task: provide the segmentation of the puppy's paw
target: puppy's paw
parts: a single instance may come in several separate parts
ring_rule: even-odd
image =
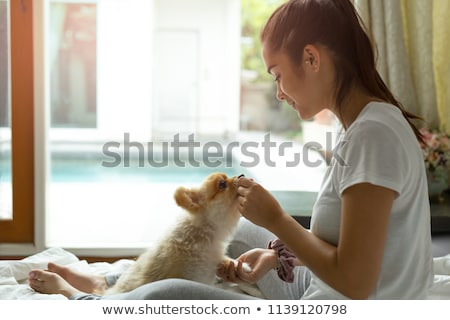
[[[222,265],[226,267],[228,267],[232,261],[236,270],[238,265],[238,260],[230,259],[231,258],[226,258],[222,261]],[[243,271],[246,272],[251,272],[252,270],[252,269],[248,263],[244,262],[242,264]]]

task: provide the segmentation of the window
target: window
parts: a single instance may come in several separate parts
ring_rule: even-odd
[[[0,220],[8,220],[12,219],[12,193],[11,170],[11,140],[10,117],[9,86],[10,81],[9,68],[9,16],[8,1],[0,1]]]
[[[60,246],[85,252],[105,252],[106,248],[141,248],[158,237],[165,225],[175,219],[179,211],[171,195],[179,185],[197,185],[212,171],[224,171],[230,175],[245,173],[256,178],[268,188],[275,190],[314,190],[324,170],[314,171],[308,179],[295,179],[292,172],[303,175],[305,168],[285,168],[286,159],[281,159],[274,167],[266,164],[265,150],[252,150],[248,143],[261,147],[269,131],[273,142],[280,143],[301,127],[296,114],[274,99],[274,91],[267,81],[247,82],[249,72],[240,68],[241,45],[249,45],[241,37],[241,0],[194,0],[189,2],[177,0],[46,0],[14,2],[12,12],[30,24],[25,31],[31,33],[31,4],[38,8],[36,21],[45,32],[34,38],[36,44],[45,48],[45,55],[36,66],[37,104],[33,115],[32,57],[12,61],[11,102],[19,124],[12,123],[13,137],[20,132],[29,145],[12,142],[14,159],[26,159],[14,164],[13,180],[14,190],[14,221],[21,216],[17,213],[28,211],[29,225],[25,232],[29,243],[33,241],[34,183],[24,177],[34,177],[33,166],[36,160],[37,227],[40,243],[46,246]],[[12,22],[14,44],[11,49],[32,53],[30,36]],[[26,113],[13,106],[18,102],[31,108]],[[244,149],[256,157],[246,159]],[[273,148],[271,155],[279,156],[280,150]],[[185,148],[190,142],[193,149]]]
[[[97,71],[97,28],[96,17],[97,5],[86,3],[72,3],[50,2],[49,32],[50,42],[48,46],[49,54],[49,69],[51,81],[51,127],[58,127],[95,128],[97,124],[97,83],[96,79]]]

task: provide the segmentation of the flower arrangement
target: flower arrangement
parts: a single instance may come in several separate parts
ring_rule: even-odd
[[[428,176],[430,192],[431,190],[431,184],[438,184],[442,186],[441,191],[445,190],[448,186],[449,182],[450,162],[450,135],[444,132],[437,130],[431,130],[427,128],[422,128],[421,131],[424,141],[421,145]]]

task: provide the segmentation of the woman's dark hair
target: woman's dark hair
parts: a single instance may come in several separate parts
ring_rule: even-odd
[[[349,0],[290,0],[280,6],[269,18],[261,33],[261,39],[269,48],[275,52],[282,50],[287,53],[293,62],[301,63],[303,49],[308,44],[321,44],[329,49],[333,57],[336,70],[336,103],[339,110],[346,96],[353,85],[357,84],[361,85],[371,94],[398,107],[410,125],[419,141],[423,141],[421,133],[411,120],[421,118],[405,110],[401,103],[397,101],[376,70],[376,63],[374,46],[367,33],[361,18]]]

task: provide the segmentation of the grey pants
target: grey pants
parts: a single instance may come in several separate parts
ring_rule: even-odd
[[[75,300],[95,300],[99,299],[120,300],[222,300],[254,299],[254,297],[195,282],[181,279],[168,279],[147,284],[126,293],[104,296],[100,296],[93,294],[76,294],[69,299]],[[309,285],[310,279],[310,271],[304,267],[298,267],[294,269],[295,276],[293,284],[284,282],[278,278],[276,271],[272,270],[257,283],[258,288],[267,299],[279,299],[283,300],[300,299]],[[265,229],[261,228],[242,218],[240,222],[235,236],[229,247],[228,253],[230,257],[235,258],[247,251],[254,248],[266,248],[268,241],[277,238]],[[113,285],[120,275],[112,274],[106,277],[108,284]]]

